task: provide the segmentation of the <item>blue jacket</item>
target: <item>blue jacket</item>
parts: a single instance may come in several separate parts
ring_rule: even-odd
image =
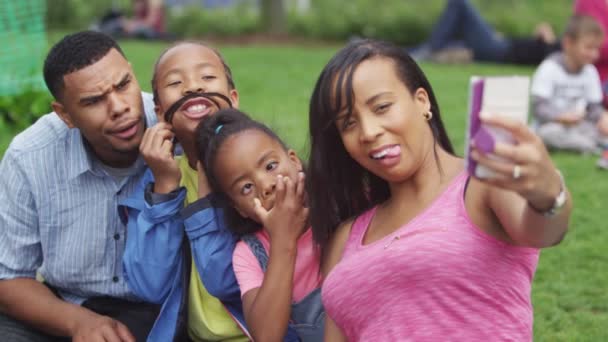
[[[239,287],[232,266],[232,255],[238,238],[226,228],[222,209],[212,206],[213,199],[211,195],[197,201],[184,208],[186,189],[182,188],[165,197],[160,201],[154,198],[151,190],[154,179],[151,171],[147,170],[138,187],[131,197],[122,202],[119,209],[128,216],[126,245],[123,260],[123,268],[126,279],[132,291],[143,300],[154,303],[162,304],[160,313],[148,337],[148,341],[174,341],[185,337],[187,321],[187,306],[190,266],[190,250],[206,290],[213,296],[219,299],[247,335]]]

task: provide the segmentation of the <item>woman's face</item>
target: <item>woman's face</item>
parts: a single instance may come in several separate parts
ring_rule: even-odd
[[[352,84],[354,96],[352,114],[348,119],[344,110],[337,115],[336,126],[347,151],[354,160],[370,172],[389,182],[399,182],[408,178],[418,170],[432,150],[434,141],[429,125],[423,115],[431,109],[427,92],[421,87],[412,94],[398,77],[395,63],[390,58],[376,57],[361,63],[354,71]]]

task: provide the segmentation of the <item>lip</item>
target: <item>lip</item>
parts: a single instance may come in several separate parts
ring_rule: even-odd
[[[199,97],[186,101],[178,110],[185,116],[190,119],[194,120],[198,120],[205,116],[210,114],[214,110],[215,106],[212,102],[207,99],[203,97]],[[192,107],[197,105],[202,105],[206,107],[203,111],[196,111],[188,110]]]
[[[371,150],[368,154],[370,157],[375,154],[376,154],[382,151],[393,147],[398,146],[398,144],[387,144],[378,148]]]
[[[113,129],[109,132],[111,135],[124,140],[129,140],[135,136],[139,129],[139,124],[142,120],[132,120],[122,124],[117,127]]]

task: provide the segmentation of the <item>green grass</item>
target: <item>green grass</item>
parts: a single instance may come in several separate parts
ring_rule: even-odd
[[[542,251],[533,289],[533,299],[535,310],[535,339],[539,341],[600,341],[608,339],[608,273],[606,269],[608,262],[608,223],[604,220],[608,195],[608,174],[597,170],[594,165],[596,158],[564,154],[554,154],[555,161],[564,174],[575,201],[575,208],[571,223],[571,230],[560,246]],[[257,46],[248,47],[220,46],[221,50],[233,70],[241,98],[241,109],[268,123],[305,157],[306,145],[308,100],[315,81],[321,69],[338,47],[287,47]],[[468,80],[471,75],[518,74],[530,74],[533,69],[492,65],[445,66],[425,64],[423,68],[434,86],[442,111],[442,116],[457,150],[463,151],[467,103]],[[144,89],[149,90],[153,62],[165,45],[123,41],[122,46],[133,64],[140,83]],[[1,142],[8,141],[13,133],[0,125]]]

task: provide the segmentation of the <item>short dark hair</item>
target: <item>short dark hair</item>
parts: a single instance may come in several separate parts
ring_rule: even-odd
[[[590,35],[600,37],[604,36],[604,31],[598,22],[593,17],[586,15],[572,15],[568,21],[563,35],[575,40],[581,37]]]
[[[307,189],[310,211],[310,220],[315,240],[321,247],[321,252],[325,253],[329,240],[340,223],[390,198],[389,185],[385,180],[371,173],[355,161],[346,151],[335,123],[336,118],[343,108],[347,108],[347,116],[352,115],[354,99],[353,84],[353,75],[358,66],[364,61],[378,57],[390,59],[395,65],[395,73],[411,94],[420,88],[424,89],[429,97],[432,118],[428,121],[434,140],[434,155],[437,160],[437,144],[448,153],[455,154],[441,119],[439,107],[432,88],[424,73],[404,49],[387,42],[372,40],[358,40],[350,43],[336,54],[328,63],[319,76],[310,101],[309,112],[309,120],[311,148],[308,164]]]
[[[151,82],[151,85],[153,93],[153,100],[155,104],[158,104],[158,88],[156,82],[158,67],[159,63],[166,53],[172,49],[178,46],[188,44],[192,44],[201,46],[207,48],[211,50],[217,55],[221,62],[223,66],[225,75],[227,79],[228,84],[231,90],[236,88],[231,69],[226,62],[224,58],[220,52],[216,49],[209,45],[203,42],[194,40],[183,40],[175,43],[166,48],[160,55],[156,61],[154,65],[153,74]]]
[[[252,119],[246,114],[236,109],[230,108],[220,110],[213,115],[204,117],[197,127],[195,134],[198,159],[203,166],[210,186],[217,198],[218,202],[224,205],[224,214],[229,229],[239,235],[252,233],[262,228],[260,224],[248,218],[244,218],[229,204],[230,200],[220,187],[217,175],[215,172],[215,163],[218,150],[227,139],[235,134],[249,130],[257,130],[267,135],[278,142],[287,151],[287,145],[282,141],[278,135],[265,125],[257,121]]]
[[[68,74],[82,69],[95,63],[107,55],[111,49],[115,49],[124,57],[124,53],[114,39],[107,35],[99,32],[91,31],[82,31],[73,34],[67,35],[60,41],[52,47],[45,60],[43,73],[45,82],[49,90],[55,99],[59,100],[65,87],[64,80],[64,76]]]

